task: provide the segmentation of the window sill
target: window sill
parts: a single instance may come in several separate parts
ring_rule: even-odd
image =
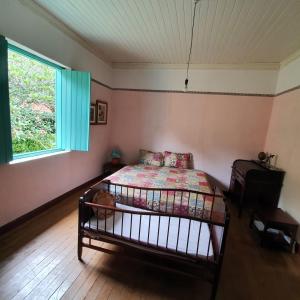
[[[20,154],[14,156],[14,159],[8,164],[16,164],[24,162],[26,162],[39,159],[53,156],[58,155],[64,154],[69,152],[71,151],[67,150],[56,149],[54,150],[37,153],[25,154],[24,155]]]

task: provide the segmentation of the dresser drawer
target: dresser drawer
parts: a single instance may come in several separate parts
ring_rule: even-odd
[[[247,206],[252,206],[252,208],[257,209],[263,206],[272,208],[277,207],[284,175],[284,171],[276,168],[269,168],[261,164],[254,161],[239,159],[234,161],[232,168],[232,175],[230,185],[230,192],[234,199],[238,199],[239,213],[240,217],[244,206],[247,201]]]
[[[233,175],[235,179],[236,180],[242,184],[244,184],[245,181],[243,176],[235,169],[233,169]]]

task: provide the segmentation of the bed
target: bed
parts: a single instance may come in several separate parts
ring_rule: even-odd
[[[226,237],[229,221],[229,214],[220,192],[211,182],[208,175],[201,171],[196,170],[149,166],[139,164],[125,167],[93,186],[81,197],[79,205],[78,250],[78,259],[82,258],[82,246],[111,253],[112,251],[92,243],[92,241],[101,241],[163,257],[166,259],[206,269],[203,276],[213,283],[211,298],[215,298],[224,253]],[[100,191],[104,191],[112,195],[115,202],[114,206],[97,204],[92,202],[95,194]],[[100,211],[105,218],[98,218]],[[83,240],[88,238],[88,243]]]
[[[211,211],[212,199],[211,195],[212,189],[208,181],[207,176],[204,172],[198,170],[186,169],[179,169],[167,167],[160,167],[137,164],[138,165],[127,166],[107,178],[113,185],[111,185],[111,191],[117,194],[125,203],[129,203],[142,208],[146,208],[157,211],[164,211],[170,213],[197,215],[201,213],[208,213]],[[144,189],[140,195],[140,190],[135,188],[151,188],[155,190],[152,193]],[[134,188],[123,189],[122,186],[128,186]],[[187,192],[181,194],[180,190],[186,190]]]

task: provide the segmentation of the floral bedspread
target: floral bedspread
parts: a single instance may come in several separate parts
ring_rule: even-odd
[[[195,192],[210,193],[212,192],[205,173],[199,170],[181,169],[165,167],[147,166],[140,164],[125,167],[105,179],[110,180],[111,184],[110,188],[112,193],[115,193],[123,203],[133,204],[135,206],[148,209],[183,215],[203,216],[203,214],[210,211],[212,203],[212,196],[199,194]],[[117,184],[143,188],[166,189],[187,190],[190,192],[174,191],[158,191],[160,190],[149,191],[131,188],[122,188]]]

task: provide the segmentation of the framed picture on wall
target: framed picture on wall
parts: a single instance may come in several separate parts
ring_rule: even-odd
[[[107,118],[108,106],[107,102],[99,100],[97,100],[96,103],[96,124],[99,125],[103,125],[107,124]]]
[[[96,104],[91,104],[90,109],[90,125],[95,125],[96,123]]]

